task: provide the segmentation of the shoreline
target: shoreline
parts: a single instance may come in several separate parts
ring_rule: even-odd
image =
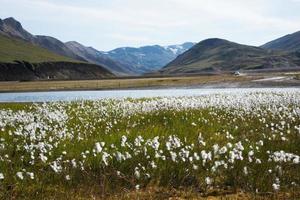
[[[277,87],[300,87],[300,80],[296,79],[292,74],[251,74],[239,76],[224,74],[222,75],[210,75],[206,76],[200,75],[183,77],[183,76],[176,77],[134,78],[109,79],[97,80],[83,80],[53,81],[39,81],[17,82],[0,82],[0,93],[38,92],[68,91],[90,91],[135,90],[162,89],[187,88],[211,88],[209,89],[218,88],[236,88]],[[280,76],[285,78],[275,79]]]

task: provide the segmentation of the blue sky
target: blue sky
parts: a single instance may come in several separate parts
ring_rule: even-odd
[[[182,43],[186,41],[198,42],[204,39],[215,37],[222,38],[249,45],[259,45],[276,38],[300,30],[300,0],[179,0],[0,0],[0,18],[13,17],[20,21],[25,29],[34,34],[49,35],[57,38],[65,42],[75,40],[87,46],[92,46],[100,50],[110,50],[117,47],[128,46],[139,46],[155,44],[165,45]]]

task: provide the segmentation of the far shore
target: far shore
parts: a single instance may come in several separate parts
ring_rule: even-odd
[[[111,90],[134,89],[149,89],[172,88],[182,88],[186,87],[191,88],[227,88],[250,87],[300,87],[299,73],[277,72],[278,73],[272,73],[242,74],[237,76],[232,74],[212,75],[197,75],[185,76],[163,77],[133,77],[114,79],[92,80],[80,80],[58,81],[23,81],[18,82],[16,81],[0,82],[0,93],[15,92],[26,92],[49,91],[72,91],[95,90]]]

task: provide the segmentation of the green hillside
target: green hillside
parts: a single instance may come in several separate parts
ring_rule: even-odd
[[[78,62],[78,61],[53,53],[43,48],[34,45],[24,41],[10,38],[6,36],[0,34],[0,62],[12,62],[15,60],[22,60],[35,63],[39,62],[54,61],[63,61]]]

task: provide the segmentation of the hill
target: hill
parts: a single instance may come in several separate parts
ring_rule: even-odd
[[[16,60],[24,60],[30,62],[37,62],[58,61],[62,61],[77,62],[76,60],[53,53],[48,50],[32,44],[24,41],[22,40],[11,38],[7,36],[3,35],[0,34],[0,62],[12,62]]]
[[[159,73],[168,74],[186,74],[191,73],[214,72],[230,72],[238,70],[258,70],[262,69],[296,67],[300,66],[300,56],[293,53],[282,52],[278,51],[266,50],[262,48],[244,45],[217,38],[213,38],[202,41],[178,57],[163,68]]]
[[[261,46],[262,48],[269,49],[277,50],[292,51],[300,51],[300,31],[299,31],[292,34],[287,35],[280,38],[267,43]]]

